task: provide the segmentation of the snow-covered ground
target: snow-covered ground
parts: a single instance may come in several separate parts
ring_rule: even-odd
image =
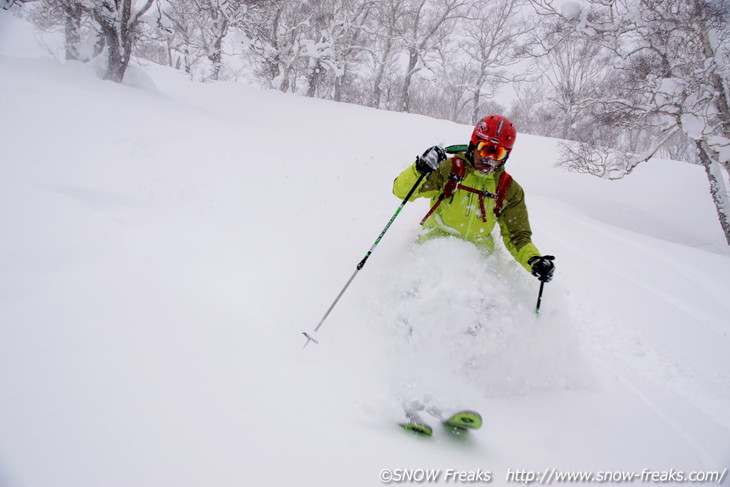
[[[0,230],[0,486],[5,487],[380,485],[383,469],[436,469],[445,484],[447,469],[489,475],[494,486],[532,479],[518,471],[652,472],[722,471],[730,466],[730,260],[701,167],[663,160],[644,164],[625,180],[611,182],[555,169],[557,140],[520,134],[508,170],[525,187],[536,243],[542,252],[557,255],[557,277],[545,287],[542,315],[533,314],[539,284],[501,250],[487,259],[467,242],[443,239],[417,245],[418,223],[429,207],[424,199],[407,205],[316,336],[321,343],[304,348],[303,331],[311,332],[400,203],[391,193],[392,179],[429,145],[465,143],[472,128],[434,119],[300,97],[229,83],[194,84],[177,72],[154,66],[134,67],[125,86],[98,80],[87,65],[58,62],[39,46],[28,25],[0,11]],[[436,426],[433,438],[417,438],[397,427],[403,401],[417,401],[428,407],[477,409],[485,416],[483,429],[458,438]]]

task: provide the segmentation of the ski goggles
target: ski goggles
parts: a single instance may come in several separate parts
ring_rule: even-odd
[[[492,143],[488,142],[480,141],[476,148],[477,151],[482,157],[487,158],[491,156],[494,160],[500,161],[505,160],[509,153],[509,150],[502,146]]]

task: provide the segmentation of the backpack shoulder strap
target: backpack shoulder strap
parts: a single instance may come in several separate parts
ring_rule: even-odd
[[[420,224],[423,225],[426,221],[437,209],[443,199],[452,197],[459,186],[460,182],[463,180],[465,173],[465,164],[463,160],[457,157],[450,158],[451,164],[451,172],[446,182],[442,191],[437,200],[423,219]]]
[[[452,165],[451,168],[451,172],[445,185],[444,184],[442,198],[448,198],[453,196],[460,182],[464,179],[465,173],[465,164],[463,160],[457,157],[452,157],[450,160]]]
[[[501,212],[507,193],[512,181],[512,177],[505,171],[502,175],[498,184],[496,192],[497,196],[494,209],[494,212],[498,217]]]

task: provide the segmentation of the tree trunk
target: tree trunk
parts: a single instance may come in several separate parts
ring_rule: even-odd
[[[374,86],[369,105],[374,108],[380,108],[381,95],[382,93],[381,84],[384,76],[386,65],[391,54],[392,46],[392,37],[389,31],[389,36],[386,41],[386,43],[382,57],[377,69],[376,76],[374,82]]]
[[[481,119],[480,114],[480,90],[478,86],[473,93],[472,99],[473,107],[471,120],[472,124],[476,124]]]
[[[107,50],[107,69],[103,79],[120,83],[122,82],[126,68],[123,62],[122,48],[121,44],[120,33],[115,24],[106,20],[100,21],[101,28]]]
[[[710,185],[710,192],[714,202],[719,220],[727,242],[730,246],[730,198],[726,187],[724,181],[721,167],[719,162],[714,159],[712,151],[707,147],[705,142],[701,141],[696,142],[700,160],[705,168]]]
[[[369,106],[376,108],[380,108],[382,92],[381,86],[387,64],[391,57],[396,27],[396,23],[398,16],[398,5],[391,5],[388,13],[387,22],[388,28],[383,49],[382,55],[379,59],[375,77],[373,90],[370,99]]]
[[[342,73],[336,76],[334,86],[334,101],[341,102],[343,98],[343,94],[345,87],[346,82],[349,69],[348,68],[349,64],[344,61],[343,66]]]
[[[401,94],[401,111],[408,112],[410,108],[410,96],[409,91],[412,78],[416,71],[415,69],[418,59],[418,54],[417,50],[412,48],[409,53],[409,62]]]
[[[137,13],[132,16],[132,6],[133,0],[122,0],[115,11],[111,12],[100,7],[94,8],[93,13],[101,28],[101,32],[105,40],[108,53],[108,65],[104,78],[121,84],[130,61],[135,39],[134,35],[136,26],[141,16],[151,7],[153,0],[147,0]]]
[[[315,97],[318,89],[322,74],[324,69],[321,63],[317,60],[314,64],[310,71],[308,78],[308,86],[307,97]]]
[[[213,69],[212,72],[211,79],[215,81],[219,80],[220,75],[222,68],[222,43],[228,32],[229,25],[229,21],[226,17],[220,20],[216,19],[216,23],[221,22],[220,28],[217,30],[212,52],[208,57],[212,64]]]
[[[222,37],[218,37],[215,42],[213,46],[213,50],[209,57],[212,64],[212,70],[211,79],[215,81],[219,80],[220,74],[222,67]]]
[[[75,5],[64,5],[63,8],[65,15],[65,60],[79,60],[80,58],[78,49],[81,39],[80,31],[81,27],[81,18],[83,11],[79,5],[73,4]]]
[[[171,39],[169,38],[170,37],[166,38],[166,46],[167,62],[169,67],[174,67],[173,54]],[[179,59],[178,61],[178,65],[175,69],[179,69]]]

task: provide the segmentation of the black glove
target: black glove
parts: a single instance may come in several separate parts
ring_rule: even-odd
[[[555,269],[553,261],[556,257],[549,255],[544,256],[534,256],[528,260],[528,265],[530,265],[532,270],[532,274],[537,277],[541,282],[548,282],[552,279]]]
[[[422,156],[417,157],[416,162],[416,170],[421,174],[427,174],[437,169],[443,161],[447,159],[447,155],[443,148],[437,146],[433,146],[425,151]]]

